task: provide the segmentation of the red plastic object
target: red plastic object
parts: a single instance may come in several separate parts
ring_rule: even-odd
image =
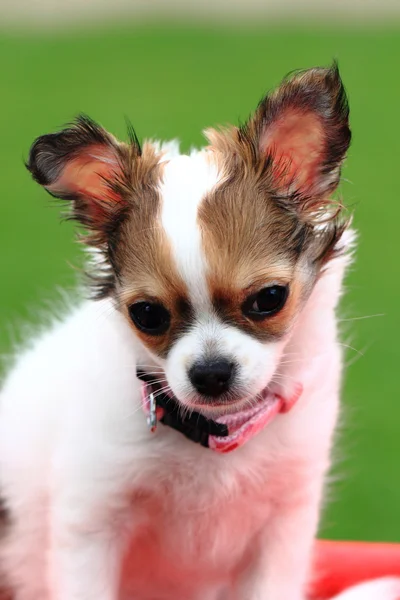
[[[313,568],[310,585],[309,594],[309,600],[328,600],[352,586],[365,581],[387,576],[400,576],[400,544],[356,542],[321,541],[316,542]]]

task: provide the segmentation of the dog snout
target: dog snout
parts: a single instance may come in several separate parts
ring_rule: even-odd
[[[190,369],[188,375],[192,384],[197,391],[204,396],[215,397],[219,396],[228,391],[234,378],[235,368],[235,364],[227,359],[219,359],[217,360],[207,360],[195,363]]]

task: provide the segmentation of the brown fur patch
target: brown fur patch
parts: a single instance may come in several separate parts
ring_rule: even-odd
[[[212,159],[216,161],[222,176],[221,183],[213,196],[214,200],[209,196],[205,204],[217,213],[227,219],[226,223],[246,223],[248,231],[261,233],[266,228],[274,232],[281,254],[288,250],[290,254],[298,256],[306,250],[312,263],[317,267],[321,267],[331,259],[348,221],[343,215],[345,209],[342,205],[328,197],[305,197],[295,193],[291,195],[277,193],[275,178],[279,165],[274,165],[272,157],[255,158],[253,146],[243,142],[239,130],[233,126],[222,131],[208,130],[207,136],[211,144],[209,148]],[[238,238],[239,230],[237,225],[227,226],[221,225],[226,235],[230,240]],[[287,172],[281,170],[282,180],[286,180]],[[259,241],[262,245],[268,239],[263,235]],[[244,244],[252,239],[244,234]]]
[[[101,298],[115,293],[117,283],[123,262],[128,258],[127,245],[145,241],[144,248],[149,249],[148,239],[157,237],[152,234],[159,205],[157,188],[161,175],[160,157],[151,144],[145,144],[142,150],[134,133],[130,132],[130,144],[121,143],[98,125],[86,117],[80,117],[73,125],[58,133],[45,135],[37,139],[32,146],[27,166],[34,178],[52,194],[71,203],[70,217],[84,225],[88,233],[80,238],[86,244],[99,250],[101,260],[97,261],[91,277],[96,297]],[[126,220],[132,223],[128,226],[131,238],[122,235],[122,227]],[[144,254],[139,262],[147,260]],[[136,225],[136,235],[133,229]]]
[[[169,242],[160,222],[159,204],[154,213],[149,210],[137,212],[136,218],[132,213],[121,228],[118,252],[118,259],[121,264],[121,270],[117,292],[118,300],[121,310],[130,321],[128,307],[135,302],[146,301],[162,303],[168,310],[171,316],[171,326],[165,334],[155,336],[146,334],[132,326],[137,334],[149,349],[159,356],[165,357],[176,339],[180,336],[193,321],[193,313],[188,296],[186,285],[176,270]]]
[[[162,166],[159,161],[160,157],[150,143],[145,143],[139,157],[131,146],[126,156],[121,178],[113,182],[113,190],[122,199],[105,228],[90,230],[89,235],[82,238],[85,243],[100,249],[104,258],[102,271],[94,270],[94,282],[99,292],[96,297],[103,297],[111,293],[116,295],[117,289],[121,289],[124,270],[129,271],[136,286],[142,285],[142,279],[146,269],[146,264],[156,265],[155,255],[161,259],[164,255],[164,241],[158,224],[161,200],[159,196],[158,187],[162,174]],[[166,261],[161,260],[159,271]]]
[[[150,143],[144,143],[143,150],[132,132],[130,144],[121,143],[87,117],[80,119],[72,126],[59,133],[42,136],[32,146],[28,167],[37,181],[46,187],[49,192],[58,197],[72,201],[72,217],[84,225],[89,232],[81,238],[84,243],[99,250],[102,262],[97,261],[93,270],[92,281],[98,298],[114,295],[120,308],[130,321],[127,307],[136,301],[145,300],[160,302],[171,312],[171,327],[165,335],[159,336],[146,335],[135,328],[135,332],[154,353],[165,356],[174,340],[192,320],[192,310],[190,306],[186,287],[176,270],[167,237],[161,225],[161,200],[158,189],[163,168],[159,155]]]
[[[176,269],[169,241],[161,223],[161,200],[158,189],[158,185],[162,176],[162,168],[151,144],[145,144],[140,161],[132,164],[132,168],[130,182],[124,193],[129,199],[129,209],[110,246],[111,261],[118,278],[115,290],[120,308],[129,320],[128,307],[135,302],[144,300],[162,303],[171,313],[171,327],[165,335],[155,336],[145,334],[135,328],[135,332],[152,351],[161,356],[165,356],[175,340],[192,321],[193,317],[186,286]]]
[[[285,333],[307,288],[306,282],[315,278],[315,269],[310,269],[308,278],[298,274],[297,265],[304,243],[304,232],[297,219],[293,214],[287,213],[272,200],[264,186],[250,170],[237,169],[228,179],[205,198],[199,210],[199,223],[202,230],[203,246],[206,252],[208,267],[208,284],[214,304],[219,314],[226,320],[263,340],[281,336]],[[275,284],[289,285],[290,293],[284,308],[276,315],[262,322],[254,322],[242,314],[241,307],[246,298],[264,287]]]
[[[301,300],[304,294],[304,287],[294,279],[289,287],[289,293],[287,301],[281,311],[274,315],[262,321],[254,321],[244,315],[241,309],[243,302],[247,299],[250,294],[258,292],[263,287],[269,284],[266,278],[261,285],[255,286],[253,291],[245,290],[237,290],[233,289],[219,290],[218,287],[212,288],[212,293],[214,304],[219,315],[223,320],[241,329],[245,332],[262,341],[272,341],[278,339],[287,334],[293,322],[294,317],[298,311]]]
[[[329,194],[338,184],[341,164],[350,141],[346,95],[335,64],[331,69],[310,69],[284,81],[280,87],[261,101],[255,115],[241,128],[232,127],[222,131],[208,130],[210,159],[216,161],[223,176],[221,184],[204,199],[199,212],[199,223],[202,229],[203,243],[209,265],[208,282],[220,314],[263,340],[282,335],[289,327],[300,301],[306,297],[324,264],[330,260],[337,249],[340,238],[347,224],[341,215],[341,206],[331,200]],[[274,284],[289,284],[290,292],[286,305],[280,313],[262,322],[254,323],[242,315],[240,308],[245,297],[265,286]],[[299,273],[300,261],[307,273]]]

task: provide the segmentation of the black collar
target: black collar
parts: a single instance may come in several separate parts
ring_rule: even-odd
[[[177,401],[166,394],[157,390],[154,377],[141,370],[137,370],[137,377],[142,381],[154,388],[154,392],[157,392],[156,397],[156,405],[163,408],[164,415],[160,420],[160,422],[180,432],[192,441],[200,444],[205,447],[209,447],[209,436],[225,437],[229,435],[228,427],[224,424],[221,424],[205,417],[200,413],[192,411],[182,416],[182,409]]]

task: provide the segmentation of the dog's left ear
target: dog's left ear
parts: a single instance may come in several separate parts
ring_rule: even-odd
[[[282,82],[276,91],[264,98],[260,103],[254,115],[239,131],[239,138],[243,142],[251,144],[256,160],[267,166],[271,173],[273,187],[278,195],[302,197],[308,199],[322,197],[328,194],[337,186],[340,178],[340,167],[349,146],[351,135],[348,122],[349,111],[345,92],[337,67],[335,63],[331,68],[316,68],[300,72]]]
[[[35,180],[45,188],[52,195],[62,199],[71,201],[73,217],[88,228],[99,232],[108,230],[126,205],[126,199],[123,192],[129,163],[133,153],[140,157],[140,147],[135,137],[132,137],[130,146],[119,142],[110,134],[90,119],[82,116],[74,124],[59,132],[40,136],[32,146],[27,165]]]

